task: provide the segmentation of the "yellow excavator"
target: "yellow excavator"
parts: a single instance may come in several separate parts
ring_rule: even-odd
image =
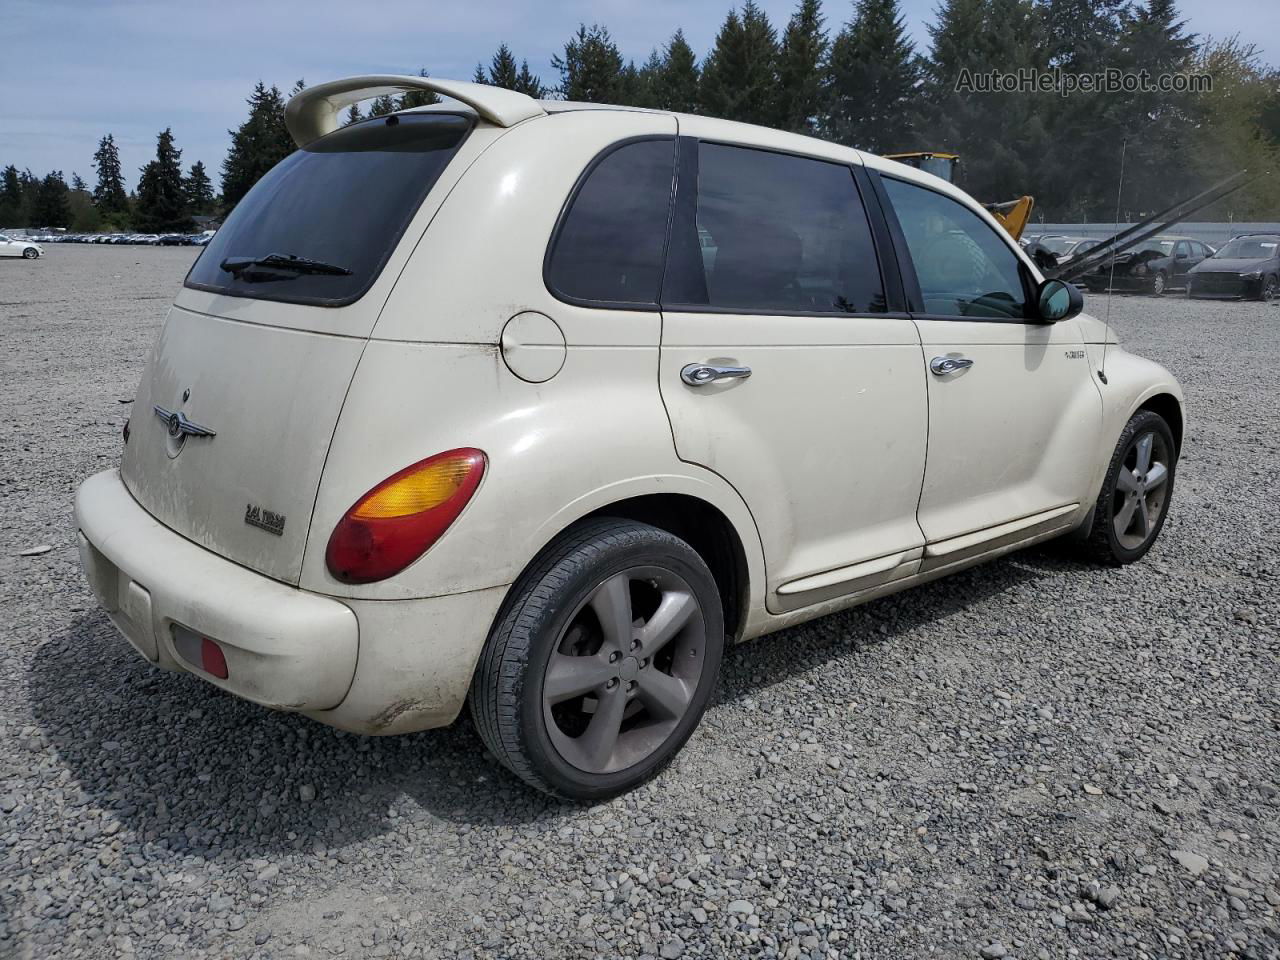
[[[1019,241],[1026,226],[1030,221],[1035,202],[1032,196],[1023,196],[1015,200],[1004,202],[983,204],[1015,241]],[[955,170],[960,161],[959,155],[939,152],[919,151],[884,155],[888,159],[906,164],[939,177],[953,183]]]

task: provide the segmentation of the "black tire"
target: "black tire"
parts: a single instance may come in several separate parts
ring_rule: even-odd
[[[36,259],[39,255],[38,250],[33,247],[28,247],[23,250],[23,259]]]
[[[693,733],[714,692],[724,645],[723,611],[715,580],[701,556],[683,540],[655,527],[623,519],[598,518],[571,529],[547,547],[514,584],[490,632],[470,687],[469,702],[473,722],[487,748],[510,770],[540,791],[571,800],[596,801],[625,793],[654,776],[666,766]],[[619,576],[636,570],[659,571],[689,588],[680,596],[696,600],[702,633],[692,643],[690,661],[701,658],[700,670],[682,715],[669,717],[672,727],[653,751],[625,768],[590,772],[568,761],[556,744],[564,745],[567,732],[559,727],[550,695],[544,700],[544,684],[552,657],[563,657],[571,630],[579,630],[589,602]],[[593,709],[603,711],[603,697],[617,696],[618,678],[613,678],[614,694],[599,693]],[[638,664],[658,671],[660,654]],[[630,592],[644,587],[643,581],[624,581]],[[662,728],[645,726],[630,719],[640,732]],[[633,672],[639,653],[625,658]],[[638,719],[644,720],[648,708],[641,703]],[[631,617],[638,611],[633,601],[628,600]],[[593,694],[586,694],[581,701],[590,706]],[[644,678],[625,683],[628,691]],[[676,639],[666,643],[675,651]]]
[[[1264,277],[1260,285],[1259,299],[1264,302],[1268,302],[1275,299],[1280,298],[1280,279],[1275,275],[1269,275]]]
[[[1168,282],[1168,277],[1164,270],[1160,270],[1152,277],[1151,286],[1151,292],[1157,296],[1161,296],[1169,289]]]
[[[1161,532],[1171,504],[1177,465],[1177,449],[1170,427],[1162,417],[1152,411],[1141,410],[1130,419],[1122,432],[1107,471],[1100,494],[1086,521],[1086,526],[1079,533],[1077,550],[1087,559],[1107,566],[1122,566],[1139,560],[1147,553]],[[1137,445],[1147,434],[1156,437],[1155,449],[1164,451],[1165,466],[1167,473],[1161,485],[1163,494],[1158,511],[1141,538],[1135,533],[1123,539],[1117,531],[1124,499],[1128,496],[1119,486],[1121,471],[1130,469],[1127,465],[1137,452]]]

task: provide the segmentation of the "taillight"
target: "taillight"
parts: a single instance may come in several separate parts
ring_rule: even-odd
[[[457,518],[479,485],[487,462],[483,452],[473,448],[461,448],[440,453],[401,470],[367,492],[345,514],[332,533],[326,549],[326,564],[333,577],[347,583],[368,583],[384,579],[404,569],[430,548]]]

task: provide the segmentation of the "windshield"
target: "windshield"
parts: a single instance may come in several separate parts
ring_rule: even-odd
[[[1235,238],[1223,246],[1213,257],[1220,259],[1243,259],[1250,260],[1271,258],[1276,255],[1277,247],[1280,242],[1280,236],[1266,235],[1268,236],[1252,236]]]
[[[472,119],[454,114],[410,113],[370,119],[339,129],[290,154],[263,177],[237,205],[203,251],[185,280],[188,287],[241,297],[332,306],[348,305],[366,292],[377,277],[422,202],[471,129]]]
[[[1157,252],[1167,256],[1172,253],[1174,245],[1174,241],[1170,240],[1162,240],[1156,239],[1146,241],[1137,247],[1135,253],[1150,252]]]

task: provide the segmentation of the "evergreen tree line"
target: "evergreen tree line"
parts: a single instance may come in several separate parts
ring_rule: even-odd
[[[213,192],[213,185],[202,162],[193,163],[184,176],[180,153],[170,128],[158,134],[156,157],[140,170],[136,192],[127,191],[116,144],[111,133],[102,138],[92,160],[98,179],[92,188],[75,172],[69,184],[59,169],[39,178],[10,164],[0,171],[0,229],[14,227],[69,228],[76,232],[121,231],[132,230],[151,233],[184,232],[193,228],[192,216],[216,214],[220,202]]]
[[[1173,0],[943,0],[929,29],[930,47],[919,52],[907,34],[898,0],[853,0],[847,20],[829,28],[819,0],[801,0],[780,31],[753,0],[746,0],[722,22],[711,50],[700,59],[679,28],[640,65],[625,58],[605,26],[580,24],[551,62],[559,82],[546,84],[504,43],[472,79],[541,97],[657,108],[754,123],[821,137],[877,153],[933,150],[961,154],[959,183],[985,202],[1035,195],[1038,216],[1049,221],[1106,221],[1113,218],[1124,144],[1123,219],[1151,212],[1240,169],[1280,171],[1280,71],[1263,63],[1255,48],[1235,38],[1215,41],[1190,34]],[[170,130],[158,135],[156,158],[142,169],[135,195],[126,193],[111,135],[104,137],[93,160],[99,179],[93,190],[66,184],[57,170],[42,179],[8,166],[0,177],[0,226],[86,224],[154,230],[180,229],[193,214],[230,210],[261,176],[294,149],[284,124],[285,94],[259,81],[248,100],[248,118],[232,132],[217,199],[204,166],[195,163],[184,177]],[[956,89],[962,75],[1053,71],[1083,74],[1113,69],[1149,75],[1207,73],[1213,89],[1194,93],[1130,93],[980,92]],[[1280,215],[1280,176],[1272,175],[1203,213],[1204,218],[1268,219]],[[416,91],[350,107],[347,123],[435,101],[434,93]]]

